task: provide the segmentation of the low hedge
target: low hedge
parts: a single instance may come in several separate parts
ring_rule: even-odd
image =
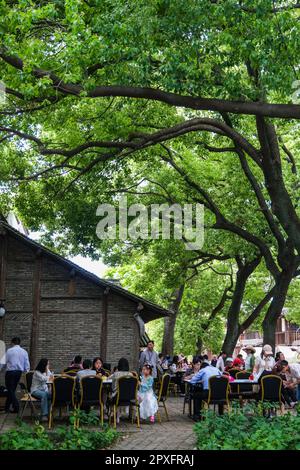
[[[215,415],[211,410],[204,413],[204,420],[195,425],[194,430],[196,434],[197,446],[198,450],[300,450],[300,415],[288,413],[282,416],[270,414],[268,418],[257,410],[253,412],[238,410],[233,410],[230,414],[226,413],[222,416]]]

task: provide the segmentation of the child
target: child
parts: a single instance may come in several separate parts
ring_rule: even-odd
[[[153,417],[158,410],[158,405],[156,397],[153,390],[153,386],[154,380],[152,376],[152,366],[148,364],[145,364],[142,369],[142,373],[139,392],[138,391],[138,396],[140,404],[140,416],[142,419],[146,419],[150,416],[150,422],[154,423],[155,418]]]

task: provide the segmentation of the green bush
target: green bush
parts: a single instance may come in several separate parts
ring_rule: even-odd
[[[6,432],[0,435],[0,449],[3,450],[53,450],[54,446],[53,442],[49,438],[49,436],[45,429],[42,425],[37,424],[33,428],[22,423],[19,427]]]
[[[197,440],[197,448],[203,450],[300,450],[300,416],[288,413],[283,416],[271,414],[269,417],[264,417],[259,407],[255,412],[246,409],[245,411],[237,410],[222,416],[215,415],[211,410],[204,413],[204,420],[196,424],[194,428]]]
[[[71,426],[61,426],[50,432],[46,430],[43,426],[38,423],[33,427],[21,422],[18,427],[0,435],[0,449],[3,450],[97,450],[109,447],[118,437],[118,432],[111,428],[105,426],[100,430],[92,430],[80,428],[74,429],[73,424],[75,417],[71,415],[70,420]],[[96,424],[99,426],[99,419],[92,414],[84,414],[80,416],[81,424],[93,425]]]

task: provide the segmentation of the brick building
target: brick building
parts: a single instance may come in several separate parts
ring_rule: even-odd
[[[0,321],[0,338],[8,344],[12,336],[20,336],[24,347],[29,351],[32,368],[41,357],[48,357],[54,370],[58,371],[70,363],[75,354],[79,354],[90,359],[99,354],[107,362],[115,365],[120,357],[127,357],[132,368],[137,365],[140,343],[144,333],[144,323],[169,314],[167,310],[127,291],[116,283],[99,278],[30,239],[1,220],[0,225],[0,303],[5,309],[5,315]]]

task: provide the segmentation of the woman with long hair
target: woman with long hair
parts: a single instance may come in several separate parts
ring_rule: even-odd
[[[49,362],[47,358],[42,358],[37,365],[32,378],[31,393],[33,397],[41,400],[41,421],[47,421],[49,412],[51,395],[48,387],[48,383],[53,381],[53,377],[49,369]]]

